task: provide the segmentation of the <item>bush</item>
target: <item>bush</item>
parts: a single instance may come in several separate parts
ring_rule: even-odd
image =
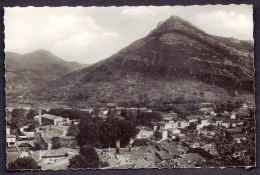
[[[22,157],[24,158],[19,158],[14,161],[15,162],[10,162],[8,165],[8,169],[11,170],[26,170],[37,169],[41,169],[41,167],[37,165],[37,162],[30,157]]]
[[[148,144],[148,140],[146,139],[138,139],[134,141],[133,146],[147,146]]]

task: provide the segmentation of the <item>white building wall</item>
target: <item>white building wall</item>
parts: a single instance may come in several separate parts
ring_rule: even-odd
[[[162,139],[164,139],[162,140],[167,139],[168,135],[167,131],[164,131],[162,134]]]
[[[170,123],[166,123],[165,125],[165,129],[167,129],[172,128],[172,124]]]

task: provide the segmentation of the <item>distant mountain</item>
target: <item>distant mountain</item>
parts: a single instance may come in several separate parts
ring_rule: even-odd
[[[79,63],[75,62],[67,62],[56,56],[50,52],[43,50],[37,50],[37,51],[23,55],[11,52],[6,52],[5,55],[6,77],[6,89],[7,93],[11,93],[20,92],[25,90],[29,90],[30,88],[45,84],[46,82],[54,80],[69,73],[83,68],[89,65],[83,65]]]
[[[233,95],[236,91],[240,94],[253,94],[254,75],[253,56],[253,42],[215,36],[206,33],[192,24],[176,16],[172,16],[167,20],[158,24],[156,29],[152,31],[145,37],[136,41],[112,56],[89,67],[73,72],[47,84],[38,89],[34,89],[30,94],[26,94],[25,98],[36,101],[51,102],[66,102],[75,104],[86,105],[98,102],[135,100],[138,101],[147,101],[151,102],[155,101],[175,98],[181,96],[187,97],[191,99],[196,98],[203,92],[204,98],[213,99],[221,99]]]

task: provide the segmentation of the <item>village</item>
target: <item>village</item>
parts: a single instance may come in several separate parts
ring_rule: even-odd
[[[96,147],[95,149],[98,156],[101,161],[107,162],[107,166],[101,168],[107,169],[170,168],[180,168],[208,166],[208,160],[221,156],[219,150],[219,145],[217,145],[216,138],[225,139],[225,150],[234,158],[240,158],[243,160],[241,166],[249,164],[253,161],[255,155],[254,148],[255,143],[251,125],[255,118],[249,115],[249,111],[254,109],[253,104],[244,102],[241,107],[230,112],[215,113],[213,103],[200,103],[200,114],[186,116],[185,118],[179,117],[177,113],[170,111],[166,112],[158,111],[154,111],[145,107],[121,107],[114,103],[107,103],[104,107],[80,109],[92,117],[99,116],[103,121],[112,116],[121,120],[126,120],[124,116],[129,115],[133,116],[142,113],[148,116],[155,112],[159,114],[162,120],[158,121],[152,121],[150,126],[136,125],[137,134],[130,138],[129,144],[122,146],[120,140],[116,140],[115,147],[101,148]],[[40,106],[37,114],[32,118],[37,124],[35,128],[31,128],[28,124],[19,128],[20,132],[19,134],[12,132],[11,125],[12,115],[7,116],[6,142],[7,144],[7,165],[18,158],[27,157],[31,157],[43,169],[50,169],[54,170],[67,169],[71,158],[80,154],[80,146],[78,143],[79,137],[68,135],[69,128],[73,126],[77,127],[83,119],[72,119],[46,113],[42,114],[42,110],[49,111]],[[14,109],[7,107],[5,112],[11,114]],[[24,108],[25,113],[29,112],[30,108]]]

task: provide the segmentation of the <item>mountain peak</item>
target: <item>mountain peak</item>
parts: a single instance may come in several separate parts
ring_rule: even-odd
[[[44,55],[55,55],[49,51],[42,49],[38,49],[40,50],[37,50],[33,52],[29,53],[30,54]]]
[[[23,57],[35,62],[38,61],[43,62],[41,61],[46,61],[48,60],[52,62],[55,62],[60,63],[65,61],[52,53],[48,51],[43,49],[40,49],[33,52],[29,53],[23,55]]]
[[[196,32],[202,33],[206,33],[200,29],[196,26],[192,24],[186,20],[183,19],[177,16],[171,16],[171,17],[167,19],[167,20],[163,22],[159,22],[155,31],[152,32],[155,33],[161,33],[173,31],[178,31],[189,32],[193,32],[198,33]]]

